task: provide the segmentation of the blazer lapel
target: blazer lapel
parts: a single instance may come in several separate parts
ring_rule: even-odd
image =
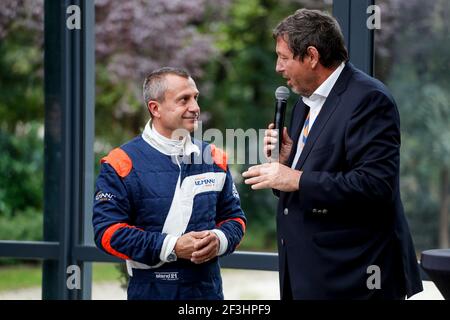
[[[352,73],[351,71],[352,67],[349,62],[343,70],[336,83],[326,100],[310,131],[304,147],[301,154],[299,159],[295,167],[298,170],[302,168],[304,163],[325,126],[331,116],[335,111],[341,100],[340,96],[347,86],[350,77]]]
[[[326,100],[309,133],[306,143],[295,168],[297,170],[301,170],[304,163],[321,133],[327,122],[338,106],[341,100],[340,95],[345,91],[354,69],[351,63],[347,62],[346,65]],[[296,192],[284,193],[283,191],[280,196],[280,200],[282,200],[283,205],[288,205]],[[292,161],[295,154],[295,149],[291,154],[289,165]],[[296,140],[294,140],[294,143],[298,141],[298,135]],[[302,123],[301,129],[303,127],[303,121]],[[298,133],[300,133],[301,128]]]
[[[334,97],[330,94],[326,100],[309,133],[299,159],[294,169],[300,169],[303,165],[309,154],[316,141],[331,115],[333,114],[340,101],[340,97]]]

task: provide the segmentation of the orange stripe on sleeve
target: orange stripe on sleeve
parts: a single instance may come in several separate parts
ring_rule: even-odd
[[[101,159],[101,163],[107,163],[111,165],[119,176],[123,178],[127,176],[130,172],[132,168],[132,161],[128,155],[123,150],[119,148],[115,148],[106,156]]]
[[[102,237],[102,247],[110,254],[125,260],[130,260],[130,258],[124,254],[123,254],[119,252],[113,248],[112,247],[110,242],[112,237],[116,231],[122,228],[136,228],[125,223],[117,223],[107,228],[104,233]]]
[[[241,218],[231,218],[226,220],[225,220],[218,223],[216,226],[219,227],[223,224],[228,221],[235,221],[241,224],[241,225],[243,232],[244,233],[245,233],[246,227],[245,223],[244,222]]]
[[[213,144],[211,144],[211,151],[212,157],[217,166],[218,166],[225,171],[227,171],[227,167],[228,157],[226,153],[222,150],[218,148]]]

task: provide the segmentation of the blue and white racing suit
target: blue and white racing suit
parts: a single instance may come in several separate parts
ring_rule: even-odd
[[[227,255],[235,250],[245,233],[246,219],[240,205],[239,197],[226,162],[226,155],[213,145],[194,141],[201,154],[192,153],[181,158],[164,154],[145,140],[144,134],[113,150],[102,160],[101,171],[96,182],[93,219],[96,245],[104,252],[126,260],[131,277],[128,288],[128,299],[223,299],[222,283],[219,263],[217,257],[202,264],[195,264],[188,260],[180,259],[174,262],[167,262],[167,258],[179,236],[190,231],[214,230],[220,239],[219,255]]]

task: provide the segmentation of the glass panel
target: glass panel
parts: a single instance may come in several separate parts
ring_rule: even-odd
[[[2,2],[0,13],[0,154],[0,239],[13,240],[42,240],[43,194],[44,106],[43,73],[43,1],[29,1],[9,0]]]
[[[410,1],[381,0],[377,2],[381,9],[381,29],[375,31],[375,76],[387,84],[396,99],[400,113],[402,128],[401,171],[401,189],[404,206],[418,254],[423,250],[438,247],[448,248],[449,244],[448,238],[449,226],[448,219],[449,211],[450,117],[450,8],[448,0]]]

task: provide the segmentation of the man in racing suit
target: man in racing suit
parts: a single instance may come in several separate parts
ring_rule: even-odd
[[[101,160],[101,171],[96,182],[93,219],[96,246],[107,253],[126,260],[130,279],[128,287],[128,299],[223,299],[222,283],[218,256],[230,254],[236,249],[245,232],[246,218],[240,206],[239,196],[228,168],[226,154],[214,146],[192,139],[189,134],[196,127],[200,110],[197,100],[199,94],[194,81],[184,70],[165,67],[152,72],[144,81],[144,99],[151,116],[142,135],[113,150]]]

